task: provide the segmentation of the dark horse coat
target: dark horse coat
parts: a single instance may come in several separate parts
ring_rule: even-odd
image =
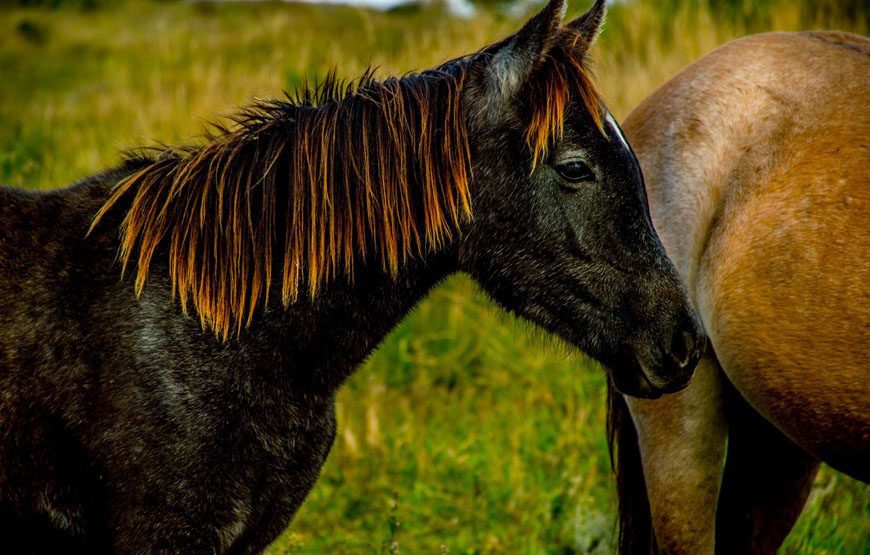
[[[313,485],[335,436],[334,394],[339,386],[395,325],[435,284],[452,272],[468,271],[498,302],[565,338],[611,367],[613,382],[628,393],[652,397],[684,386],[704,347],[704,337],[685,293],[652,228],[636,159],[593,88],[582,62],[603,18],[604,1],[565,27],[559,26],[565,3],[554,0],[513,37],[432,71],[379,82],[367,76],[353,86],[330,80],[292,100],[262,104],[241,113],[234,129],[218,129],[205,146],[158,151],[62,190],[36,193],[0,188],[0,536],[0,546],[13,552],[88,551],[257,552],[282,532]]]

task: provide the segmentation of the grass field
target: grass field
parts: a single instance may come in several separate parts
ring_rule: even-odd
[[[614,501],[604,435],[604,375],[601,369],[496,310],[465,278],[456,278],[437,290],[391,336],[342,391],[338,405],[340,433],[319,482],[291,528],[271,548],[274,553],[610,553]],[[518,21],[484,12],[467,21],[448,17],[435,7],[380,13],[351,8],[277,4],[223,4],[129,1],[88,9],[0,8],[0,182],[28,188],[60,187],[118,161],[121,148],[157,141],[170,143],[190,140],[207,121],[256,96],[271,97],[335,66],[341,76],[355,76],[372,63],[384,74],[422,68],[481,46],[515,29]],[[714,11],[699,3],[637,1],[615,5],[596,53],[599,82],[613,112],[620,118],[679,68],[726,41],[755,31],[836,28],[866,33],[866,11],[843,12],[844,2],[748,2]],[[785,553],[867,553],[870,548],[870,490],[826,468],[820,475],[809,505],[785,547]],[[574,1],[571,14],[587,6]]]

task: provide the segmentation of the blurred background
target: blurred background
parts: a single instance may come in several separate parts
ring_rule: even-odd
[[[343,389],[338,401],[339,435],[320,480],[291,527],[271,548],[272,553],[612,553],[614,498],[605,441],[605,378],[602,369],[523,323],[502,314],[466,278],[456,277],[440,288],[405,321]],[[373,64],[382,76],[422,69],[479,48],[514,31],[537,5],[526,0],[360,0],[343,4],[236,1],[0,0],[0,183],[35,189],[60,187],[118,162],[123,148],[155,142],[193,142],[205,123],[256,97],[276,96],[336,67],[340,76],[354,77]],[[596,75],[612,112],[621,119],[649,93],[684,66],[723,43],[754,32],[827,28],[868,34],[867,0],[624,0],[613,3],[603,35],[594,52]],[[870,553],[870,488],[827,469],[820,474],[805,512],[784,548],[784,553]],[[591,1],[572,0],[568,18],[588,8]]]

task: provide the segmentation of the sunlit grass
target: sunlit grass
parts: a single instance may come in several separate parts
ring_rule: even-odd
[[[414,553],[610,553],[613,503],[604,436],[604,373],[491,306],[465,278],[455,278],[440,288],[405,321],[346,386],[338,399],[339,435],[320,481],[289,531],[271,548],[276,553],[368,553],[372,551]],[[373,64],[384,74],[420,69],[477,48],[512,31],[518,22],[483,12],[471,20],[450,19],[434,8],[387,14],[349,8],[275,4],[227,5],[129,2],[111,10],[0,10],[0,182],[31,188],[59,187],[117,162],[119,149],[157,140],[168,143],[188,142],[210,120],[255,96],[271,97],[335,66],[342,76],[354,77]],[[794,2],[770,2],[752,17],[722,17],[692,2],[624,3],[613,8],[596,54],[598,79],[612,110],[619,118],[676,71],[720,44],[752,32],[821,26],[867,32],[864,18],[843,19],[834,12],[809,14]],[[814,496],[785,549],[787,553],[867,553],[869,502],[867,487],[826,469],[819,478]],[[572,14],[587,7],[574,2]]]

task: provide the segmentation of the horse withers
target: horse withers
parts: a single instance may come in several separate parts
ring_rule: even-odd
[[[563,26],[564,0],[553,0],[514,36],[429,71],[380,81],[369,75],[347,85],[333,78],[286,100],[260,103],[238,114],[235,127],[215,129],[203,146],[159,149],[133,156],[118,167],[61,190],[39,193],[0,189],[0,537],[4,549],[13,551],[258,552],[282,533],[315,482],[335,436],[334,400],[337,388],[426,293],[452,272],[469,272],[498,303],[563,337],[612,368],[612,379],[627,393],[653,397],[685,386],[704,348],[705,336],[677,274],[652,228],[638,164],[595,90],[584,63],[604,17],[605,1]]]
[[[611,440],[616,449],[623,553],[646,553],[655,548],[664,553],[774,553],[787,536],[804,505],[820,460],[864,482],[870,479],[870,142],[870,39],[836,32],[755,35],[726,45],[688,67],[644,101],[624,123],[644,171],[653,221],[700,311],[711,345],[688,389],[657,401],[627,399],[611,391]]]

